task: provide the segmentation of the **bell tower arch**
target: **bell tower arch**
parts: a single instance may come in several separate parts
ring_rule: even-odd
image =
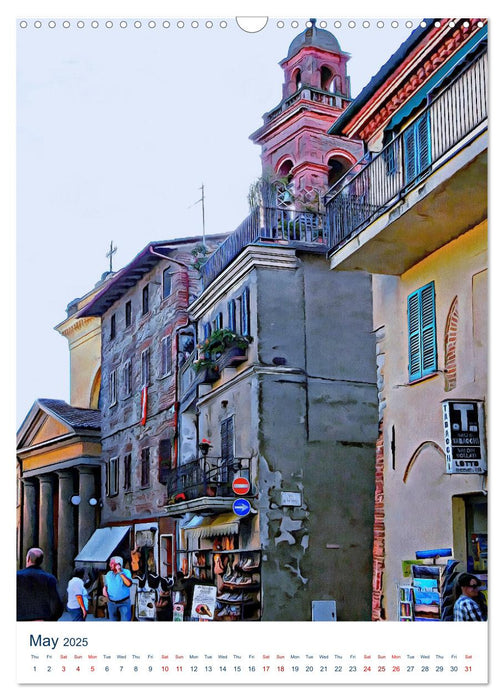
[[[346,71],[350,55],[341,50],[338,40],[332,33],[316,26],[316,19],[311,19],[308,27],[291,42],[287,55],[280,63],[284,73],[282,100],[279,105],[263,116],[263,125],[249,137],[252,141],[261,146],[261,154],[263,177],[274,180],[289,177],[289,188],[299,202],[321,201],[323,195],[331,184],[363,156],[362,142],[328,134],[328,130],[350,103],[350,81]]]

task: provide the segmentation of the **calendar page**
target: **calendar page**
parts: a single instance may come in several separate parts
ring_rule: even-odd
[[[351,15],[336,6],[216,6],[167,8],[163,3],[20,3],[7,14],[7,45],[15,57],[12,68],[15,183],[16,255],[16,475],[4,509],[16,516],[7,526],[16,565],[16,610],[11,641],[15,692],[92,692],[95,685],[136,694],[138,686],[189,686],[205,692],[286,687],[290,693],[333,692],[336,686],[374,686],[377,692],[482,692],[499,673],[489,669],[489,622],[497,611],[489,573],[488,232],[488,19],[479,7],[426,19],[426,8],[408,7],[382,17],[380,8]]]

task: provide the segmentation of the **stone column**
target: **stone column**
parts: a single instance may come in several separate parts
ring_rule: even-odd
[[[22,479],[23,489],[23,500],[21,553],[19,567],[25,568],[26,554],[29,549],[38,545],[37,529],[38,519],[36,497],[37,485],[34,479]]]
[[[99,505],[93,506],[88,503],[91,498],[96,498],[99,503],[101,494],[96,492],[95,479],[95,469],[83,466],[79,468],[79,480],[80,478],[79,493],[81,500],[79,505],[78,520],[78,536],[77,551],[79,552],[87,542],[95,530],[96,526],[96,518]]]
[[[73,479],[73,471],[69,469],[57,472],[59,478],[58,489],[58,544],[56,558],[57,556],[57,576],[61,595],[65,592],[67,584],[70,579],[74,566],[74,558],[76,554],[76,542],[74,520],[74,513],[73,509],[77,507],[69,501],[74,494]]]
[[[51,475],[38,476],[40,485],[39,520],[39,538],[38,546],[43,550],[44,554],[43,568],[49,573],[54,573],[55,566],[54,557],[54,518],[53,495],[53,479]]]

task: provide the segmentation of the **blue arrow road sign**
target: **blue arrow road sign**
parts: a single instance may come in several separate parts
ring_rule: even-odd
[[[244,516],[249,514],[251,510],[251,504],[245,499],[240,498],[235,500],[233,504],[233,511],[236,515],[240,516]]]

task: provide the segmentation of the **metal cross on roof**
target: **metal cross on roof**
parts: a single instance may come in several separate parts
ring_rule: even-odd
[[[110,242],[110,247],[107,253],[106,252],[106,257],[110,258],[110,272],[112,272],[113,271],[112,262],[113,255],[117,252],[117,247],[113,247],[113,241]]]

